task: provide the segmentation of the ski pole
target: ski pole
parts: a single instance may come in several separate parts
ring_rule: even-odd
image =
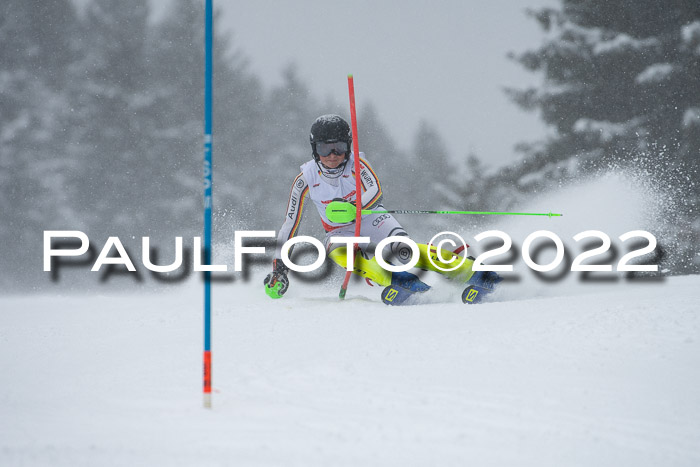
[[[374,214],[450,214],[473,215],[506,215],[529,216],[561,217],[564,214],[552,213],[502,212],[480,211],[467,211],[413,210],[371,210],[361,209],[361,215]],[[356,213],[356,207],[350,203],[341,201],[332,201],[326,208],[326,215],[331,222],[338,223],[348,223],[355,219]]]

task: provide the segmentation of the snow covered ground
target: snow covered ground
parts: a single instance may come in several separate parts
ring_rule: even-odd
[[[213,290],[213,410],[202,409],[202,290],[197,280],[161,289],[134,291],[132,280],[121,276],[122,292],[106,288],[80,295],[61,293],[0,297],[0,466],[403,466],[622,466],[700,466],[700,276],[676,276],[657,281],[633,281],[607,274],[609,280],[585,282],[571,272],[554,281],[539,279],[516,260],[514,279],[503,283],[494,302],[471,307],[461,304],[458,289],[425,276],[435,288],[420,306],[388,307],[379,302],[379,288],[353,283],[344,302],[337,301],[339,275],[313,284],[293,277],[289,293],[281,300],[270,300],[261,289],[267,265],[253,270],[249,282],[237,277],[233,283],[218,283]],[[517,246],[532,231],[544,228],[558,233],[573,254],[581,250],[571,236],[588,229],[599,229],[613,237],[638,228],[660,235],[654,197],[635,184],[613,177],[566,189],[548,198],[525,203],[523,210],[564,211],[563,219],[504,219],[493,225],[463,226],[465,236],[495,227],[510,234]],[[67,280],[95,273],[72,271],[65,274]]]
[[[387,307],[376,300],[377,291],[364,287],[344,302],[336,301],[337,287],[326,287],[310,299],[311,285],[297,284],[283,300],[270,301],[259,288],[244,283],[214,288],[214,409],[201,408],[201,289],[196,283],[162,294],[8,297],[0,298],[0,369],[0,466],[161,465],[177,466],[278,465],[609,465],[698,465],[700,461],[700,277],[687,275],[652,284],[599,284],[579,290],[551,287],[547,296],[468,307],[459,303],[428,304],[401,308]]]

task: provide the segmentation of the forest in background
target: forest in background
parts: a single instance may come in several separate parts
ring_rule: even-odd
[[[202,234],[203,4],[197,0],[176,0],[160,21],[150,21],[147,0],[91,0],[80,9],[70,0],[8,0],[0,6],[0,245],[0,285],[3,289],[42,281],[43,230],[83,230],[101,246],[109,235],[124,239],[151,236],[153,244],[171,245],[175,235],[189,238]],[[505,90],[517,105],[538,112],[551,129],[544,141],[524,141],[518,148],[519,159],[504,167],[489,167],[489,154],[448,154],[438,131],[429,121],[421,124],[410,147],[398,147],[371,103],[358,109],[359,140],[382,180],[387,207],[402,209],[456,209],[507,210],[526,197],[613,169],[652,174],[653,188],[669,192],[667,247],[679,251],[672,273],[700,272],[697,248],[700,232],[699,200],[700,128],[700,4],[695,1],[561,0],[561,7],[528,11],[547,35],[539,49],[503,52],[543,78],[541,87]],[[287,193],[300,165],[311,157],[307,131],[318,114],[338,113],[348,118],[347,104],[322,100],[304,85],[293,65],[282,71],[283,84],[269,88],[247,68],[248,57],[226,35],[215,36],[214,125],[215,240],[230,238],[234,229],[277,230],[282,223]],[[426,185],[426,166],[443,174]],[[428,187],[417,194],[414,187]]]

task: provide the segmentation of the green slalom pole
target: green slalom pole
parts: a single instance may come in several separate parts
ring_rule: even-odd
[[[502,215],[533,216],[560,217],[564,214],[552,213],[534,213],[512,212],[469,211],[450,211],[428,210],[364,210],[360,211],[362,215],[371,214],[445,214],[478,215]],[[355,219],[356,211],[356,207],[351,203],[340,201],[332,201],[326,208],[326,215],[331,222],[338,223],[347,223],[351,222]]]

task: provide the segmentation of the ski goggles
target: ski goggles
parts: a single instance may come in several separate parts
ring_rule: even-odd
[[[342,155],[347,153],[349,149],[348,143],[343,141],[336,142],[318,142],[315,146],[316,150],[316,154],[322,157],[327,157],[334,152],[339,155]]]

